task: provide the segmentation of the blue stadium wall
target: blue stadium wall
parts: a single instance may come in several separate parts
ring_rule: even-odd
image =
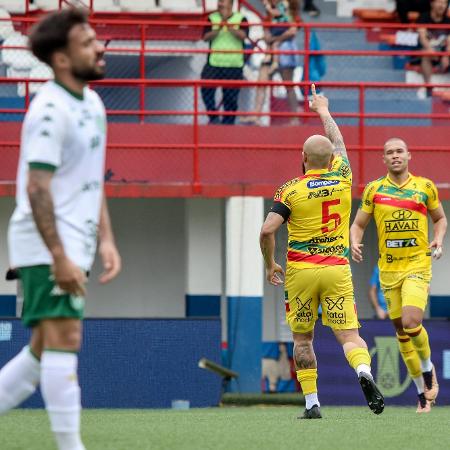
[[[84,337],[79,362],[79,376],[82,389],[82,405],[86,408],[170,408],[172,400],[188,400],[191,407],[201,407],[218,406],[221,394],[221,378],[217,375],[199,368],[198,363],[199,359],[204,357],[220,364],[221,352],[221,324],[219,319],[86,319],[84,323]],[[0,319],[0,368],[10,359],[29,341],[29,330],[25,329],[17,319]],[[39,392],[29,399],[23,406],[33,408],[44,406]]]

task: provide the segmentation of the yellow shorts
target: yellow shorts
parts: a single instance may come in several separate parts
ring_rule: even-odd
[[[420,308],[423,312],[426,307],[428,299],[431,276],[431,271],[425,270],[426,271],[408,272],[380,272],[380,282],[388,308],[389,317],[392,319],[400,318],[402,315],[402,307],[409,306],[414,306]]]
[[[354,329],[359,327],[350,267],[348,264],[338,266],[323,266],[316,268],[297,269],[288,267],[286,274],[285,291],[286,319],[292,331],[296,333],[305,333],[313,330],[315,323],[318,318],[318,312],[319,304],[322,305],[322,323],[336,330],[345,329]]]

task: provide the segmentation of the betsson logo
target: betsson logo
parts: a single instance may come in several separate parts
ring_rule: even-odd
[[[307,187],[311,189],[324,187],[329,186],[336,185],[340,183],[340,181],[336,180],[311,180],[307,182]]]

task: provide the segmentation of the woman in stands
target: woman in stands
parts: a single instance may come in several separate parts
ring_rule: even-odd
[[[277,45],[280,52],[289,51],[289,52],[298,50],[296,41],[297,27],[294,25],[289,27],[285,27],[283,33],[275,36],[266,28],[264,39],[268,46]],[[291,53],[287,54],[280,53],[277,70],[279,71],[283,81],[292,81],[294,69],[299,65],[299,55]],[[256,88],[256,94],[254,110],[257,115],[241,118],[241,123],[261,125],[261,116],[259,115],[262,111],[265,100],[267,87],[262,86]],[[287,88],[287,98],[290,110],[294,113],[289,122],[293,125],[298,125],[298,118],[294,116],[297,111],[297,100],[295,92],[293,88]],[[269,81],[273,73],[272,69],[273,67],[271,62],[266,62],[261,65],[258,78],[258,81],[263,82]],[[288,5],[289,22],[298,21],[298,0],[289,0]]]

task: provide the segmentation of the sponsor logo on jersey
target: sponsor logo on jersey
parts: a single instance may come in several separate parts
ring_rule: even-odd
[[[402,210],[397,210],[392,213],[392,217],[397,220],[406,220],[410,218],[412,214],[412,211],[405,209],[400,209]]]
[[[325,302],[327,306],[326,315],[329,322],[333,324],[342,325],[346,323],[346,314],[344,310],[344,302],[345,298],[342,296],[335,299],[328,297],[325,298]]]
[[[333,187],[331,190],[327,189],[321,189],[317,191],[311,191],[308,196],[308,199],[315,198],[319,198],[331,196],[334,192],[335,190]]]
[[[295,314],[296,316],[295,320],[298,322],[305,323],[310,322],[313,318],[313,314],[311,310],[311,308],[312,298],[307,299],[306,301],[302,301],[299,297],[296,297],[295,300],[297,304],[297,309]]]
[[[386,263],[395,263],[405,261],[411,262],[415,262],[419,260],[420,256],[420,255],[415,254],[417,255],[403,256],[397,257],[390,254],[386,254]]]
[[[308,252],[312,255],[322,254],[327,255],[339,254],[340,255],[345,253],[345,246],[341,244],[337,244],[339,245],[335,245],[328,247],[319,247],[309,246],[308,248]]]
[[[418,246],[416,239],[417,238],[408,238],[406,239],[388,239],[384,242],[386,242],[386,247],[389,248],[401,248],[414,247]]]
[[[314,237],[307,242],[313,244],[318,244],[331,243],[339,239],[343,239],[343,236],[341,235],[339,236],[324,236]]]
[[[307,186],[310,189],[322,188],[339,184],[341,182],[338,180],[323,180],[320,179],[316,180],[312,180],[308,181]]]
[[[394,220],[385,220],[385,232],[413,232],[419,230],[419,219],[411,219],[413,212],[409,210],[405,209],[401,209],[393,212],[392,216]]]

